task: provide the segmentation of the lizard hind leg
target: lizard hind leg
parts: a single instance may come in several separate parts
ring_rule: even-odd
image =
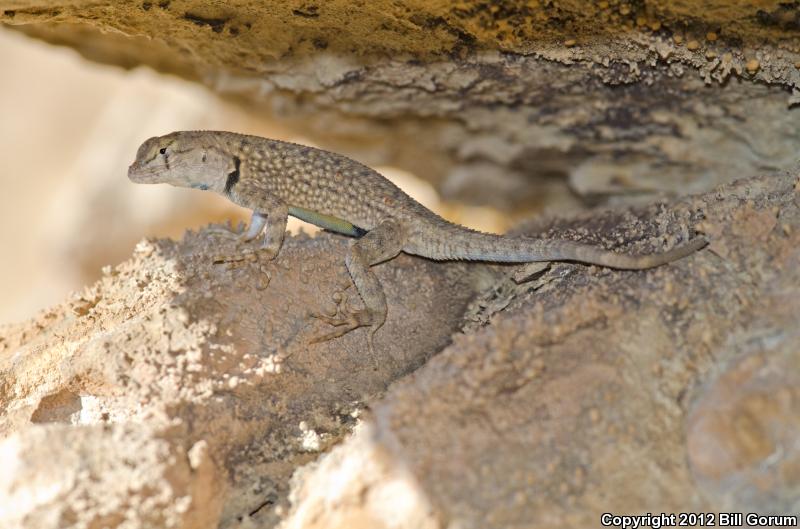
[[[385,294],[379,280],[370,267],[393,258],[399,254],[406,241],[406,228],[396,219],[389,218],[384,220],[375,228],[351,245],[346,260],[347,269],[354,285],[364,304],[364,308],[352,311],[344,307],[337,316],[314,315],[319,319],[336,328],[313,339],[311,343],[326,341],[336,338],[360,327],[369,327],[368,344],[373,353],[373,336],[386,320],[387,306]]]

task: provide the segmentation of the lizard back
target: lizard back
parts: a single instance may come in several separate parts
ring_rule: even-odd
[[[297,144],[251,136],[229,133],[234,144],[228,147],[242,151],[242,178],[254,179],[263,192],[270,193],[286,202],[292,215],[327,229],[357,236],[376,227],[382,221],[390,217],[400,221],[406,229],[407,239],[403,247],[404,252],[436,260],[462,260],[518,263],[565,260],[575,261],[622,269],[640,269],[653,267],[684,257],[703,247],[707,242],[700,238],[666,252],[646,255],[627,255],[572,241],[505,236],[475,231],[447,221],[426,208],[376,171],[354,160],[335,153]]]

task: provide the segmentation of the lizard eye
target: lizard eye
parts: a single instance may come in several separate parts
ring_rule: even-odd
[[[159,151],[160,154],[164,155],[166,154],[166,150],[168,149],[164,148],[161,148]]]

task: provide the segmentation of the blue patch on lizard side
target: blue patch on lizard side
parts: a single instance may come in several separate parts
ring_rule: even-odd
[[[323,214],[304,208],[289,206],[289,214],[299,219],[327,230],[355,237],[360,237],[367,233],[367,231],[345,220],[332,216]]]

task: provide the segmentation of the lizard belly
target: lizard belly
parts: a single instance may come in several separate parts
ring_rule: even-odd
[[[317,226],[324,229],[351,236],[359,237],[365,234],[366,230],[362,229],[343,219],[333,216],[320,213],[309,209],[293,206],[288,206],[289,214],[299,219]]]

